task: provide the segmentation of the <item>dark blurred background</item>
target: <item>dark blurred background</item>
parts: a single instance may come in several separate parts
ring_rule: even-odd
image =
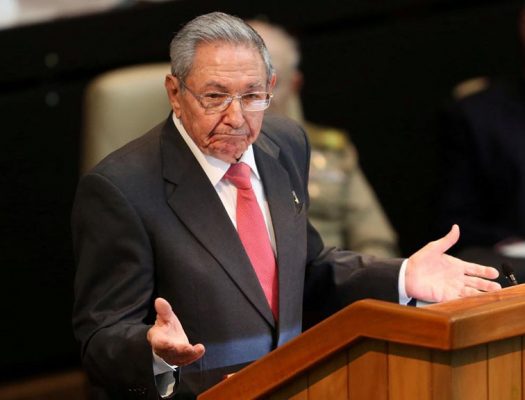
[[[0,307],[1,329],[0,354],[0,386],[35,376],[79,368],[79,350],[71,331],[72,280],[74,271],[70,237],[69,216],[78,175],[78,163],[82,118],[82,98],[85,86],[97,74],[118,67],[137,63],[168,60],[168,46],[173,33],[185,22],[203,12],[221,10],[246,18],[261,16],[286,27],[299,38],[302,46],[305,86],[302,94],[307,118],[312,121],[341,127],[349,132],[359,151],[362,167],[398,233],[403,254],[408,255],[429,239],[439,167],[435,150],[437,113],[449,99],[452,87],[461,80],[480,75],[520,74],[520,57],[516,28],[516,15],[522,1],[415,0],[365,1],[326,0],[318,2],[264,0],[260,2],[179,0],[175,1],[123,1],[111,8],[7,24],[0,28],[0,87],[1,175]]]

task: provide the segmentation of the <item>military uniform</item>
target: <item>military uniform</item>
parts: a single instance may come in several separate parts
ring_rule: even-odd
[[[320,126],[307,122],[303,124],[312,146],[309,187],[309,193],[311,200],[309,215],[310,221],[320,233],[326,245],[342,248],[378,256],[390,257],[398,255],[397,237],[359,165],[357,151],[344,132],[333,128]]]

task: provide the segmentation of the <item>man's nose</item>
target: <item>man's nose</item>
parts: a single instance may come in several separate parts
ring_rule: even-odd
[[[240,97],[233,98],[225,112],[225,122],[232,126],[232,127],[237,128],[243,125],[244,121],[244,113],[242,107],[241,100]]]

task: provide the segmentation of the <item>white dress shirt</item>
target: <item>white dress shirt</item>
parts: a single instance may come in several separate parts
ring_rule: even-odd
[[[177,129],[204,171],[220,198],[235,228],[236,228],[236,215],[237,189],[233,184],[223,178],[231,164],[218,159],[212,156],[203,154],[185,130],[181,122],[173,114],[173,120]],[[269,207],[265,195],[261,179],[256,165],[252,146],[250,145],[244,153],[239,161],[247,164],[251,170],[251,184],[259,205],[262,211],[274,253],[276,253],[275,238]]]

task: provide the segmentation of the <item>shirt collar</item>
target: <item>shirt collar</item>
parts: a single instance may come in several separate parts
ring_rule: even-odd
[[[214,157],[203,153],[191,138],[185,129],[181,121],[173,113],[172,116],[175,126],[208,177],[213,186],[216,186],[221,180],[230,166],[230,164]],[[259,181],[260,177],[256,164],[252,145],[250,145],[240,158],[239,162],[243,162],[250,166],[251,170]]]

